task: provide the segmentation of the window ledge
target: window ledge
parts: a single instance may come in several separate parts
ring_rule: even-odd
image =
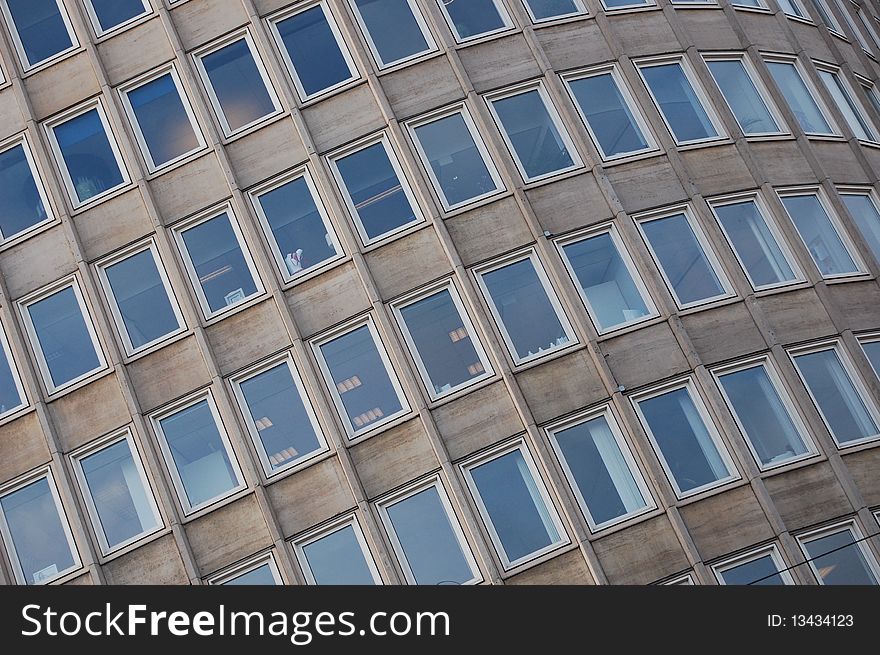
[[[271,298],[271,294],[264,289],[251,297],[236,305],[224,309],[210,317],[205,317],[203,307],[202,310],[203,326],[207,328],[228,318],[233,315],[241,312]]]
[[[395,73],[408,67],[433,59],[445,56],[445,52],[437,47],[433,49],[429,50],[398,62],[382,67],[374,60],[376,67],[376,77],[378,78]]]
[[[492,385],[502,379],[500,374],[496,372],[495,374],[480,379],[461,388],[450,394],[434,400],[430,400],[425,406],[430,410],[434,410],[447,404],[459,399],[464,396],[476,391]]]
[[[553,173],[539,179],[531,181],[524,181],[523,190],[529,191],[577,176],[589,173],[591,169],[583,164],[576,166],[557,173]]]
[[[576,340],[570,344],[524,363],[520,364],[516,364],[511,361],[511,369],[514,374],[518,374],[540,365],[544,364],[579,350],[586,349],[586,344],[579,340],[576,334],[574,335]]]
[[[759,471],[759,473],[756,477],[760,479],[764,479],[804,468],[827,461],[827,456],[820,451],[793,461],[787,462],[777,466]]]
[[[667,322],[668,317],[661,314],[657,314],[606,332],[599,333],[596,342],[601,343],[608,340],[637,331],[644,328]]]
[[[130,355],[126,354],[121,339],[119,344],[120,352],[123,353],[122,363],[126,365],[130,364],[158,351],[170,345],[183,340],[193,334],[192,328],[185,328],[168,335],[150,346],[142,350]]]
[[[243,487],[232,492],[228,495],[213,502],[187,515],[185,512],[175,489],[173,488],[175,500],[181,512],[180,523],[184,525],[192,522],[210,513],[233,503],[255,492],[250,484],[246,482]]]
[[[714,486],[698,493],[677,499],[674,506],[680,508],[695,503],[713,496],[737,489],[741,487],[750,485],[750,481],[746,479],[737,470],[736,477],[737,478],[718,483]]]
[[[158,168],[150,170],[145,160],[144,162],[145,168],[149,171],[143,178],[148,181],[153,181],[202,157],[214,152],[213,148],[209,145],[206,145],[184,155],[177,159]]]
[[[473,210],[484,207],[499,201],[513,196],[513,192],[507,189],[503,189],[478,200],[455,208],[456,209],[447,210],[441,207],[442,216],[443,220],[455,217]]]
[[[546,28],[593,19],[596,17],[586,12],[584,12],[556,18],[550,18],[530,23],[533,30],[539,30]]]
[[[331,444],[322,449],[292,465],[269,476],[268,477],[261,465],[259,468],[261,480],[264,487],[268,487],[281,481],[292,475],[325,461],[337,455],[337,452]]]
[[[106,555],[101,555],[98,549],[96,552],[99,564],[103,565],[107,563],[161,538],[172,533],[172,528],[167,526],[161,526],[142,536],[135,541]],[[163,521],[164,523],[164,516],[162,516]]]
[[[658,149],[647,150],[632,154],[616,158],[605,160],[599,159],[596,164],[599,165],[604,169],[644,160],[656,157],[664,156],[667,154],[664,150],[657,148]]]
[[[71,216],[76,216],[84,213],[106,202],[116,198],[137,188],[137,184],[130,181],[114,189],[109,190],[98,196],[90,199],[85,202],[74,207],[72,203],[72,198],[67,197],[71,202]]]
[[[57,400],[64,396],[82,388],[89,384],[109,375],[115,374],[115,369],[108,362],[104,367],[89,374],[82,379],[70,385],[50,393],[47,390],[46,399],[47,402],[52,402]],[[42,382],[45,386],[45,381]]]
[[[28,402],[28,403],[13,411],[0,419],[0,427],[4,426],[28,414],[36,409],[33,403]]]
[[[500,577],[505,580],[513,577],[518,574],[540,565],[560,555],[579,548],[578,544],[571,541],[566,533],[564,542],[557,545],[550,550],[534,558],[521,563],[507,570],[503,570],[503,567],[499,566],[500,570]]]
[[[290,116],[290,112],[285,109],[280,109],[261,118],[256,122],[229,135],[224,134],[222,127],[219,120],[216,121],[220,137],[220,143],[225,146],[235,142],[240,139],[252,134],[281,121],[285,118]]]
[[[419,416],[417,412],[410,407],[406,412],[393,417],[384,422],[353,437],[345,431],[343,437],[344,445],[347,449],[390,429],[398,426]],[[342,417],[338,417],[341,423],[343,421]]]
[[[158,13],[153,8],[148,12],[143,14],[99,34],[95,30],[95,38],[93,44],[97,45],[107,41],[149,21],[150,20],[158,17]],[[90,24],[91,29],[94,30],[95,26]],[[92,23],[88,19],[87,22]]]
[[[303,100],[297,92],[298,107],[302,110],[307,109],[328,99],[341,94],[360,85],[368,84],[367,78],[359,74],[357,78],[351,79],[343,82],[338,85],[317,93]]]
[[[453,31],[453,37],[455,41],[455,49],[460,50],[472,46],[494,40],[501,37],[508,36],[522,31],[516,26],[510,26],[493,32],[468,38],[464,40],[458,40]]]
[[[280,283],[280,289],[284,292],[288,291],[303,283],[352,260],[351,255],[341,253],[335,257],[328,259],[321,263],[307,269],[300,275],[288,280],[286,280],[279,275]],[[273,268],[276,272],[280,274],[280,270],[276,264]]]
[[[24,79],[43,71],[60,62],[71,58],[86,51],[85,47],[80,44],[73,46],[67,50],[57,54],[50,58],[22,72],[21,78]]]
[[[743,298],[736,294],[733,294],[701,304],[678,310],[677,314],[679,317],[688,316],[703,311],[733,304],[743,301]]]

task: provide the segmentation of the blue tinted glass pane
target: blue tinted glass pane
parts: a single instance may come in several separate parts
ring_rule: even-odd
[[[684,142],[716,137],[718,134],[685,74],[681,64],[671,63],[642,68],[642,73],[677,141]]]
[[[416,214],[405,192],[382,143],[376,143],[336,160],[336,165],[354,209],[368,239],[374,239],[401,226],[417,220]]]
[[[133,348],[139,348],[177,330],[180,326],[151,251],[145,250],[110,266],[105,269],[106,274],[112,293]]]
[[[440,0],[449,16],[460,38],[464,39],[482,34],[499,30],[505,27],[504,20],[498,10],[494,0]]]
[[[100,367],[100,361],[79,305],[73,287],[68,287],[28,306],[28,311],[53,383],[57,387]]]
[[[879,378],[880,376],[880,341],[874,341],[872,342],[864,343],[863,347],[868,358]]]
[[[581,12],[574,0],[526,0],[529,7],[536,20],[540,20],[565,16]]]
[[[868,195],[864,194],[842,194],[841,197],[849,212],[864,238],[876,260],[880,263],[880,214]]]
[[[31,66],[35,65],[73,46],[71,38],[58,7],[57,0],[5,0],[26,56]]]
[[[39,194],[32,171],[28,163],[23,146],[20,144],[0,153],[0,205],[0,238],[9,238],[48,218],[46,209]]]
[[[277,27],[282,41],[306,96],[310,96],[351,78],[352,74],[320,5],[317,5],[278,22]]]
[[[158,167],[199,147],[199,142],[171,74],[166,74],[126,93],[154,166]]]
[[[758,90],[752,81],[742,61],[712,61],[706,62],[711,72],[744,133],[748,135],[778,132],[779,127],[763,100]]]
[[[848,529],[815,539],[806,543],[805,547],[823,583],[827,585],[878,585],[877,579],[868,565],[862,552],[856,544],[852,533]]]
[[[260,566],[252,570],[242,574],[223,583],[223,585],[241,586],[246,585],[258,585],[273,586],[277,584],[269,564],[268,563]]]
[[[778,570],[770,555],[766,555],[757,559],[739,565],[723,571],[721,575],[726,585],[781,585],[785,583],[779,574]]]
[[[797,196],[785,196],[782,201],[804,243],[822,275],[829,276],[857,273],[859,269],[844,244],[836,228],[815,193]]]
[[[239,303],[257,292],[257,288],[233,228],[228,214],[223,213],[181,233],[186,249],[211,312],[215,312]]]
[[[428,49],[428,44],[413,13],[409,0],[355,0],[355,3],[373,43],[383,64],[387,65],[407,58]]]
[[[767,62],[768,68],[773,78],[789,105],[799,124],[805,133],[822,134],[833,134],[832,130],[802,79],[794,64],[779,62]]]
[[[570,87],[576,101],[584,115],[595,138],[606,157],[612,157],[648,149],[648,143],[641,129],[638,125],[611,73],[607,73],[576,80],[570,81]]]
[[[241,39],[201,58],[202,62],[229,128],[233,131],[250,124],[271,113],[275,110],[274,104],[265,84],[246,40]]]
[[[65,164],[79,201],[83,202],[107,190],[122,184],[124,180],[123,176],[97,109],[92,109],[53,128]]]
[[[0,348],[0,416],[5,413],[22,405],[24,401],[18,389],[16,382],[16,377],[13,371],[13,362],[6,354],[2,348]]]
[[[375,581],[368,565],[353,527],[348,525],[303,547],[303,551],[316,584],[323,585],[339,585],[343,584],[362,585],[374,585]]]
[[[102,30],[106,31],[146,12],[143,0],[90,0],[92,6],[97,17]]]

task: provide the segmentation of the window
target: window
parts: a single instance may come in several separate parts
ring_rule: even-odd
[[[748,9],[754,9],[758,10],[769,11],[766,5],[763,0],[736,0],[731,2],[732,5],[736,7]]]
[[[520,173],[526,182],[540,180],[581,166],[581,161],[565,128],[542,83],[487,97],[487,102]]]
[[[785,391],[778,374],[768,358],[757,360],[713,371],[722,393],[760,468],[765,470],[815,455],[817,451],[808,436],[808,432],[791,399]]]
[[[842,27],[836,18],[831,8],[825,0],[812,0],[814,6],[822,21],[831,33],[837,36],[845,38]]]
[[[106,555],[160,529],[163,523],[139,454],[130,430],[126,429],[119,433],[71,456],[74,464],[75,473],[103,554]]]
[[[47,470],[37,476],[10,486],[0,492],[0,531],[18,583],[28,585],[45,584],[79,568],[81,564],[71,530],[51,471]]]
[[[247,585],[275,586],[284,584],[273,554],[271,552],[251,559],[209,579],[208,583],[212,585],[231,585],[236,586]]]
[[[878,91],[876,84],[857,75],[857,78],[863,89],[870,103],[876,114],[880,115],[880,94]]]
[[[727,57],[704,57],[708,68],[742,131],[748,137],[787,134],[784,124],[775,107],[769,99],[766,90],[761,83],[755,81],[759,79],[748,59],[744,55]]]
[[[263,63],[258,56],[250,33],[246,31],[236,35],[193,55],[199,73],[206,88],[211,103],[225,135],[231,137],[268,118],[281,112],[281,106]]]
[[[394,234],[424,220],[414,196],[387,137],[383,135],[369,139],[330,157],[331,167],[359,234],[364,244],[369,244]]]
[[[537,23],[564,18],[581,14],[586,14],[587,12],[582,0],[523,0],[526,8],[532,21]]]
[[[0,4],[8,24],[13,41],[25,72],[43,63],[70,51],[79,45],[68,15],[62,0],[3,0]]]
[[[678,145],[695,144],[719,139],[725,136],[719,121],[705,95],[696,82],[696,79],[685,59],[666,59],[654,62],[637,62],[637,68],[666,124]]]
[[[791,18],[796,18],[811,22],[808,14],[806,10],[799,0],[777,0],[777,3],[786,15]]]
[[[289,282],[342,256],[343,251],[328,214],[308,170],[304,169],[250,192],[251,199],[277,265],[285,281]]]
[[[684,309],[734,295],[715,255],[698,225],[691,219],[689,210],[684,208],[680,211],[657,217],[638,219],[637,224],[679,308]]]
[[[571,419],[546,429],[550,440],[567,478],[592,531],[596,531],[643,513],[655,507],[652,497],[610,407]]]
[[[862,26],[874,45],[878,48],[880,48],[880,37],[877,33],[872,24],[872,19],[869,19],[868,17],[860,6],[854,2],[850,2]],[[869,48],[864,48],[866,53],[876,58]]]
[[[381,585],[382,581],[357,519],[351,516],[305,536],[294,544],[295,553],[308,584],[327,585]]]
[[[0,188],[3,192],[0,196],[0,243],[11,239],[18,235],[29,231],[54,219],[52,208],[42,181],[39,175],[26,137],[22,135],[0,148]]]
[[[372,320],[368,319],[358,325],[346,327],[343,331],[325,338],[315,343],[314,347],[326,381],[349,438],[356,438],[410,411],[398,379]]]
[[[440,288],[436,288],[413,299],[406,299],[394,307],[394,312],[430,397],[434,400],[448,395],[494,374],[492,367],[454,285],[449,281]]]
[[[129,356],[145,350],[165,339],[186,329],[185,323],[172,288],[162,265],[155,242],[151,240],[135,246],[98,264],[97,270],[116,325]]]
[[[513,28],[513,23],[506,9],[503,4],[503,0],[438,0],[441,9],[457,42],[461,43]]]
[[[129,182],[128,174],[116,141],[112,134],[102,105],[100,100],[75,109],[46,124],[48,137],[57,163],[60,169],[68,195],[75,209],[88,203],[104,197]]]
[[[246,487],[245,482],[227,435],[224,429],[212,393],[209,391],[193,399],[188,399],[166,411],[152,417],[153,426],[158,438],[166,465],[171,474],[184,515],[189,515]]]
[[[801,192],[787,192],[779,191],[779,195],[785,209],[795,226],[799,235],[824,279],[861,274],[863,270],[854,255],[850,244],[845,241],[838,219],[830,212],[826,203],[817,191]]]
[[[825,68],[817,68],[819,76],[854,135],[860,140],[874,142],[878,141],[876,130],[866,116],[863,108],[855,98],[850,86],[844,79],[840,70],[829,70]]]
[[[529,451],[521,440],[513,444],[492,452],[462,466],[466,481],[505,570],[509,570],[569,542],[563,526]]]
[[[878,263],[880,263],[880,213],[872,192],[868,190],[841,190],[840,195],[846,208]]]
[[[263,288],[230,205],[219,211],[215,210],[206,215],[175,229],[174,234],[184,258],[186,267],[206,319],[210,319],[262,293]]]
[[[754,290],[772,289],[788,285],[803,279],[786,244],[762,199],[757,195],[751,195],[712,201],[710,206],[725,236]]]
[[[153,73],[146,79],[141,79],[119,90],[148,169],[153,172],[176,163],[194,152],[206,147],[205,141],[174,66]]]
[[[864,352],[878,378],[880,378],[880,335],[873,335],[871,336],[860,339],[860,342]]]
[[[435,50],[436,46],[426,22],[415,0],[349,0],[365,37],[379,68],[385,68],[408,61],[428,52]]]
[[[603,7],[608,11],[631,9],[638,8],[652,7],[656,6],[655,0],[601,0]]]
[[[679,498],[693,495],[739,478],[724,444],[692,382],[686,381],[635,397],[634,404],[648,436]]]
[[[562,78],[570,95],[602,159],[610,161],[657,150],[657,146],[647,124],[617,68],[613,66]]]
[[[573,237],[558,244],[564,262],[581,295],[597,331],[601,334],[656,316],[657,311],[629,255],[612,224],[592,230],[587,234]]]
[[[577,343],[577,338],[535,252],[531,251],[525,254],[475,272],[477,280],[515,364],[523,364]]]
[[[360,77],[355,65],[329,8],[322,2],[312,2],[303,7],[298,7],[270,20],[269,24],[277,45],[292,77],[300,98],[304,102],[316,96],[338,88]]]
[[[0,419],[7,417],[28,404],[27,398],[21,380],[20,374],[14,359],[4,328],[0,324]]]
[[[85,0],[85,8],[95,30],[95,34],[99,37],[130,24],[142,16],[152,13],[152,9],[148,0]]]
[[[844,524],[799,536],[798,540],[820,585],[880,585],[880,568],[854,522]]]
[[[436,479],[409,489],[377,504],[380,515],[408,583],[421,585],[470,584],[481,582],[482,578],[440,481]]]
[[[817,95],[811,86],[805,80],[795,60],[785,60],[767,59],[766,64],[776,84],[789,106],[803,132],[809,136],[833,136],[837,135],[836,129],[827,116],[827,111],[822,108],[817,100]]]
[[[691,573],[685,573],[685,574],[666,581],[665,582],[657,583],[666,586],[694,586],[695,584],[694,580]]]
[[[848,9],[847,4],[844,0],[837,0],[839,8],[844,18],[844,19],[859,45],[866,53],[870,54],[870,47],[866,36],[850,14]],[[857,6],[851,3],[852,11],[857,11],[858,10]]]
[[[328,449],[324,436],[299,374],[289,355],[240,376],[232,381],[236,397],[266,475],[270,476],[296,465]]]
[[[467,110],[462,106],[439,116],[435,116],[409,126],[419,153],[444,207],[447,211],[494,194],[503,190],[503,184]]]
[[[797,370],[830,433],[840,448],[877,439],[880,435],[880,412],[854,371],[854,367],[838,344],[833,343],[808,349],[791,351],[791,355]]]
[[[723,585],[791,585],[795,584],[776,545],[753,552],[716,564],[712,568],[719,583]]]
[[[39,368],[48,392],[52,394],[70,386],[105,368],[106,362],[80,287],[74,277],[19,301],[20,308]]]

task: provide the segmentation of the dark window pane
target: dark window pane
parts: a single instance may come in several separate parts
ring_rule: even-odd
[[[306,96],[310,96],[353,77],[334,34],[320,4],[280,21],[276,24],[280,36]]]
[[[7,239],[33,226],[46,220],[48,216],[22,145],[19,144],[0,153],[0,205],[0,237]]]
[[[350,524],[303,547],[303,551],[316,584],[323,585],[374,585],[375,581],[368,565],[354,529]]]
[[[233,131],[250,124],[275,111],[273,100],[268,91],[246,40],[241,39],[202,57],[202,62],[229,129]]]
[[[252,570],[230,579],[222,583],[224,585],[230,585],[234,586],[245,585],[256,585],[273,586],[278,584],[275,579],[269,564],[267,563]]]
[[[771,556],[769,554],[757,559],[724,570],[721,575],[726,585],[780,585],[785,584]]]
[[[83,202],[107,190],[122,184],[124,180],[123,176],[97,109],[92,109],[84,113],[55,126],[53,130],[67,170],[79,201]]]
[[[718,134],[686,75],[680,63],[671,63],[642,68],[642,73],[677,141],[686,142],[716,137]]]
[[[73,44],[56,0],[5,0],[27,59],[31,67],[71,47]]]
[[[102,30],[107,31],[135,17],[145,13],[145,9],[143,0],[90,0],[92,6],[97,17]]]
[[[823,583],[827,585],[878,585],[877,579],[869,567],[850,530],[843,530],[806,542],[805,547]]]
[[[501,29],[505,26],[504,20],[499,12],[497,7],[493,0],[439,0],[448,14],[460,38],[465,39]]]
[[[355,0],[355,3],[382,63],[386,65],[402,60],[428,49],[428,44],[414,15],[408,0]]]
[[[171,74],[167,73],[160,77],[127,92],[128,98],[154,167],[158,167],[199,147],[199,141]]]
[[[649,146],[646,138],[636,121],[611,72],[571,81],[570,87],[574,96],[605,156],[610,157],[647,150]]]

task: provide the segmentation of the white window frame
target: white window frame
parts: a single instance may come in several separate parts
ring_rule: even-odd
[[[629,399],[638,417],[640,423],[649,440],[655,455],[661,464],[665,474],[678,499],[683,500],[729,484],[742,478],[725,440],[712,417],[693,378],[687,377],[632,395]],[[641,409],[640,403],[679,389],[686,389],[720,457],[728,470],[728,476],[687,491],[682,491],[655,437],[652,429]]]
[[[807,9],[801,1],[802,0],[786,0],[791,4],[795,11],[800,12],[799,14],[792,14],[785,11],[781,4],[779,8],[787,18],[793,20],[810,24],[814,24]]]
[[[653,495],[643,475],[615,413],[609,403],[597,408],[581,412],[567,419],[548,425],[544,429],[565,477],[592,534],[655,510],[657,505]],[[617,445],[644,500],[645,506],[640,509],[598,524],[593,518],[587,503],[580,490],[569,464],[562,451],[557,438],[557,433],[599,418],[604,418],[609,427]]]
[[[657,583],[663,586],[695,586],[695,582],[692,574],[689,572],[678,576],[661,583]]]
[[[714,368],[710,371],[728,410],[735,422],[758,467],[762,472],[778,468],[815,457],[819,454],[815,441],[790,393],[777,369],[775,364],[768,353],[731,364]],[[725,375],[751,369],[762,367],[769,379],[772,386],[788,414],[807,450],[804,454],[784,460],[775,464],[766,465],[762,463],[755,447],[729,397],[722,383],[720,378]]]
[[[303,3],[299,3],[275,13],[265,19],[279,54],[293,82],[301,103],[306,103],[316,98],[329,94],[363,78],[347,45],[332,11],[326,0],[311,0]],[[290,17],[315,7],[319,6],[332,33],[342,56],[349,70],[349,77],[337,83],[311,94],[306,93],[279,32],[277,24]]]
[[[164,529],[164,520],[160,512],[151,483],[143,464],[141,454],[130,428],[126,427],[76,450],[70,456],[80,493],[86,507],[94,534],[97,539],[103,556],[107,556],[156,533]],[[113,546],[109,545],[94,498],[90,490],[82,465],[82,460],[87,457],[124,441],[128,445],[138,477],[143,487],[155,520],[155,526]]]
[[[805,558],[819,585],[825,585],[816,567],[813,559],[806,548],[806,544],[819,538],[845,531],[849,531],[853,538],[854,542],[851,547],[856,547],[861,553],[866,565],[873,575],[878,584],[880,584],[880,565],[869,547],[859,526],[854,518],[839,522],[814,530],[796,535],[796,539],[803,553]]]
[[[293,468],[300,468],[317,457],[329,451],[327,440],[304,384],[290,352],[288,352],[250,367],[230,379],[233,392],[262,467],[266,480],[279,475]],[[319,446],[316,450],[296,458],[276,469],[272,467],[259,434],[254,417],[241,388],[241,384],[280,365],[286,365],[290,373],[295,388],[300,397]]]
[[[825,0],[813,0],[814,5],[817,5],[816,9],[820,15],[821,21],[831,34],[848,42],[848,40],[841,25],[828,2]],[[831,24],[824,21],[827,16]],[[819,7],[821,5],[821,11]]]
[[[863,403],[866,410],[880,430],[880,410],[871,395],[839,338],[789,349],[787,353],[794,367],[816,410],[839,450],[849,449],[855,446],[880,440],[880,433],[864,438],[844,443],[840,443],[811,388],[807,383],[796,361],[797,356],[824,351],[833,350]]]
[[[644,243],[648,250],[656,267],[659,271],[678,309],[683,310],[704,306],[736,297],[736,292],[716,252],[691,208],[687,203],[655,211],[642,213],[632,216]],[[687,303],[681,301],[658,256],[646,234],[643,228],[643,224],[654,220],[672,217],[678,214],[683,214],[702,251],[723,289],[723,293],[709,298],[705,298]]]
[[[62,177],[69,201],[73,209],[77,210],[99,202],[119,190],[127,186],[132,182],[123,156],[106,114],[102,98],[97,98],[85,102],[44,123],[44,130],[57,167]],[[54,132],[55,127],[67,122],[95,109],[103,127],[110,148],[113,154],[122,179],[119,184],[91,197],[84,201],[80,201],[74,184],[64,159],[62,151]]]
[[[800,60],[796,56],[773,53],[761,52],[761,57],[765,64],[775,63],[792,65],[802,82],[808,94],[815,104],[820,114],[829,127],[831,133],[813,132],[805,132],[798,121],[794,121],[798,128],[809,138],[838,140],[842,138],[842,133],[829,108],[822,97],[813,81],[808,74]],[[791,104],[770,73],[771,78],[785,102],[789,111],[794,114]]]
[[[498,331],[502,337],[515,367],[521,366],[579,344],[580,340],[553,286],[535,249],[531,248],[507,256],[471,270]],[[564,343],[525,357],[520,357],[499,313],[495,303],[484,281],[484,275],[527,259],[530,260],[537,277],[543,288],[568,339]]]
[[[29,169],[37,190],[38,196],[46,213],[46,218],[17,233],[8,236],[0,233],[0,246],[13,242],[26,237],[44,226],[57,220],[56,215],[43,181],[40,170],[33,156],[27,132],[23,132],[0,143],[0,155],[20,145],[22,149]],[[2,80],[2,72],[0,72],[0,80]]]
[[[206,140],[185,88],[177,71],[176,65],[172,62],[135,79],[118,88],[118,93],[147,170],[151,175],[168,169],[185,160],[208,147]],[[130,102],[129,94],[133,91],[162,77],[169,73],[195,136],[198,145],[168,161],[157,164],[153,161],[149,148],[138,122],[135,112]]]
[[[606,5],[605,0],[599,0],[602,8],[606,14],[618,12],[629,12],[648,9],[657,9],[658,7],[656,0],[634,0],[626,5],[610,7]]]
[[[391,308],[407,347],[419,373],[425,389],[433,402],[456,393],[495,375],[494,369],[477,331],[466,309],[455,284],[451,278],[427,288],[408,294],[394,303]],[[437,393],[403,316],[402,310],[411,305],[444,291],[448,292],[483,367],[483,373],[443,392]]]
[[[475,585],[483,581],[483,577],[478,566],[470,546],[447,494],[439,475],[435,475],[426,480],[407,486],[403,489],[376,501],[375,506],[407,584],[412,585],[418,584],[408,562],[405,552],[394,527],[388,511],[389,506],[405,500],[417,494],[432,488],[436,489],[441,505],[472,575],[471,579],[461,584],[466,585]]]
[[[91,0],[83,0],[85,10],[97,38],[101,38],[110,34],[122,31],[126,28],[154,13],[154,9],[150,3],[150,0],[140,0],[144,7],[143,12],[124,21],[106,30],[102,28],[100,21]]]
[[[204,319],[209,321],[239,309],[265,293],[265,289],[243,233],[234,212],[231,201],[213,208],[190,219],[177,224],[172,229],[173,235],[186,270],[192,288],[198,300]],[[256,288],[252,294],[233,304],[224,307],[216,311],[212,311],[188,251],[182,233],[203,223],[218,217],[226,214]]]
[[[349,514],[327,524],[308,531],[290,542],[296,558],[307,584],[316,585],[316,580],[312,571],[305,552],[306,547],[346,527],[351,526],[369,571],[376,585],[384,585],[383,581],[356,514]]]
[[[15,407],[11,408],[0,414],[0,422],[7,418],[17,414],[24,409],[30,407],[30,401],[23,384],[19,367],[13,355],[6,331],[5,327],[0,321],[0,356],[5,357],[11,374],[13,383],[19,395],[21,403]]]
[[[712,570],[719,585],[728,585],[723,576],[724,572],[767,556],[769,556],[777,570],[777,573],[780,577],[785,585],[796,585],[777,545],[774,543],[769,545],[722,561],[711,566]]]
[[[483,96],[490,113],[522,178],[525,183],[531,183],[562,175],[583,167],[583,161],[571,137],[542,80],[521,84]],[[494,102],[528,93],[533,91],[537,92],[550,119],[558,133],[572,161],[570,166],[535,176],[529,175],[514,146],[498,114]]]
[[[26,74],[41,68],[48,66],[80,48],[80,44],[63,0],[55,0],[59,12],[71,42],[71,46],[41,61],[33,63],[29,61],[24,46],[5,0],[0,0],[0,9],[6,21],[11,38],[23,72]]]
[[[715,8],[720,6],[717,0],[671,0],[671,4],[675,7],[681,9]]]
[[[880,332],[875,332],[857,336],[857,339],[860,345],[864,349],[865,344],[880,342]],[[865,356],[878,379],[880,379],[880,368],[875,367],[867,357],[866,353]]]
[[[328,165],[362,244],[366,247],[390,238],[425,222],[425,217],[401,165],[396,153],[386,132],[369,136],[332,153],[325,156]],[[343,158],[375,145],[380,143],[384,150],[389,162],[397,177],[403,192],[415,214],[414,220],[371,238],[368,235],[338,167],[337,161]]]
[[[331,396],[339,418],[345,431],[348,442],[352,443],[373,434],[381,428],[405,415],[409,414],[412,410],[401,383],[373,318],[369,315],[349,322],[312,340],[310,344],[327,389]],[[322,346],[338,337],[345,335],[365,325],[369,330],[372,340],[401,406],[400,410],[362,428],[358,429],[351,424],[348,414],[329,367],[323,356]]]
[[[285,584],[281,574],[273,552],[274,551],[270,551],[248,558],[244,561],[227,568],[220,572],[214,574],[206,579],[207,584],[213,586],[224,585],[231,581],[266,565],[268,566],[276,585],[281,586]]]
[[[81,286],[78,275],[74,274],[44,287],[16,301],[39,370],[48,395],[53,396],[107,370],[108,364],[102,343],[92,317],[90,305],[86,298]],[[98,360],[98,366],[58,386],[53,383],[49,367],[42,350],[37,333],[30,316],[29,306],[68,288],[72,288],[87,331]]]
[[[150,415],[149,419],[160,448],[166,469],[171,477],[178,501],[184,517],[190,517],[204,509],[221,502],[248,487],[238,460],[237,455],[226,430],[211,388],[187,396],[167,407]],[[220,495],[192,506],[188,499],[186,490],[161,426],[160,421],[203,401],[206,401],[236,479],[237,485]]]
[[[456,43],[463,44],[482,39],[515,29],[515,24],[503,0],[489,0],[494,4],[503,23],[503,26],[494,30],[467,37],[462,37],[458,32],[451,17],[445,8],[443,0],[436,0],[438,6]]]
[[[862,139],[855,135],[854,129],[850,124],[841,108],[837,107],[847,126],[859,142],[877,145],[880,140],[880,133],[875,123],[869,116],[862,102],[856,95],[852,86],[846,78],[840,67],[814,60],[813,61],[818,73],[824,72],[832,75],[842,88],[841,90],[845,95],[851,104],[850,108],[856,116],[857,122],[859,118],[868,129],[869,135],[875,138]],[[825,82],[820,76],[820,80],[831,98],[834,99]]]
[[[6,496],[42,479],[46,478],[50,493],[53,499],[73,562],[70,568],[57,572],[54,576],[41,581],[38,585],[47,585],[83,567],[79,551],[70,526],[68,516],[60,497],[51,466],[47,465],[36,471],[20,477],[0,487],[0,498]],[[0,533],[16,582],[20,585],[30,585],[24,575],[20,562],[4,513],[0,507]]]
[[[444,108],[417,119],[410,121],[405,124],[420,160],[432,184],[435,194],[440,201],[445,212],[451,212],[460,208],[475,204],[487,198],[493,197],[505,192],[506,188],[488,149],[474,122],[467,105],[462,103],[450,107]],[[429,158],[424,150],[416,133],[417,128],[454,115],[460,114],[469,133],[496,187],[490,191],[454,204],[450,204],[440,183],[435,174]]]
[[[522,0],[530,20],[536,25],[573,18],[579,16],[586,16],[589,12],[583,0],[571,0],[577,9],[573,12],[552,16],[541,19],[536,18],[530,5],[529,0]]]
[[[420,8],[415,0],[405,0],[427,45],[425,49],[394,61],[386,62],[382,59],[378,48],[360,12],[355,0],[347,0],[352,12],[377,66],[378,70],[384,70],[399,66],[425,56],[438,50],[436,41]]]

